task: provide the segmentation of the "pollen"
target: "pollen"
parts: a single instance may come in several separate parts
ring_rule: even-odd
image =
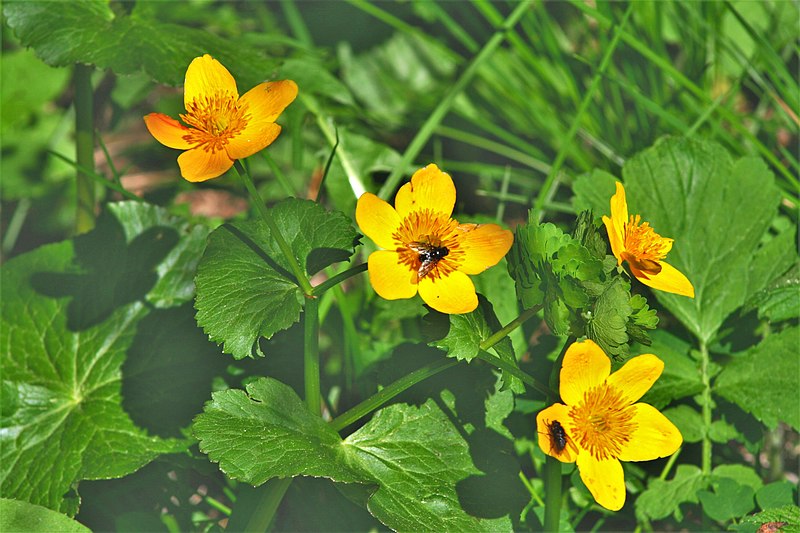
[[[247,112],[247,106],[240,103],[231,95],[226,93],[217,93],[217,94],[194,99],[187,107],[187,113],[180,115],[181,119],[195,130],[188,134],[186,140],[192,144],[205,145],[205,149],[214,151],[223,150],[231,138],[239,134],[247,126],[250,116]]]
[[[662,237],[654,231],[648,222],[640,223],[642,218],[638,215],[631,215],[629,222],[624,225],[624,246],[627,253],[633,256],[639,261],[659,261],[665,258],[672,246],[673,239]]]
[[[582,401],[571,408],[569,414],[572,424],[572,437],[597,460],[603,460],[619,456],[623,446],[629,441],[637,425],[634,421],[635,410],[622,397],[621,392],[614,387],[604,384],[585,391]]]

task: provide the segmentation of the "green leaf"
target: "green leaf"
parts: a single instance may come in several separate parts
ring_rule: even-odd
[[[181,265],[168,263],[174,252],[192,249],[181,243],[182,224],[159,213],[160,226],[145,223],[157,208],[136,203],[111,207],[98,221],[97,229],[72,241],[46,246],[7,262],[2,269],[2,327],[0,331],[0,360],[3,365],[0,476],[3,494],[62,511],[76,512],[73,503],[63,497],[76,482],[85,479],[105,479],[129,475],[160,454],[184,450],[184,442],[151,437],[135,426],[121,405],[122,366],[139,322],[150,312],[145,302],[155,287],[162,287],[161,295],[172,295],[183,283],[161,281]]]
[[[290,387],[271,378],[262,378],[248,384],[245,391],[234,389],[216,392],[193,424],[193,432],[200,442],[200,450],[208,455],[210,460],[219,464],[221,470],[231,477],[257,486],[274,477],[291,477],[299,475],[325,477],[342,482],[369,482],[369,478],[351,467],[345,459],[346,450],[338,434],[319,417],[311,414],[305,404]]]
[[[248,385],[247,391],[231,390],[216,393],[194,424],[194,433],[200,440],[200,448],[230,476],[248,483],[259,484],[271,478],[300,475],[331,478],[337,481],[379,486],[366,503],[370,512],[390,528],[398,530],[460,530],[511,529],[509,518],[481,518],[469,515],[462,509],[457,491],[458,483],[482,473],[472,463],[467,442],[432,399],[418,407],[396,404],[378,411],[368,423],[343,441],[318,417],[312,415],[291,388],[274,380],[263,378]]]
[[[432,399],[417,407],[394,405],[378,411],[370,422],[345,440],[355,459],[381,485],[368,502],[368,510],[388,527],[400,531],[458,531],[511,530],[511,524],[507,517],[483,518],[470,515],[464,511],[456,488],[459,483],[482,474],[473,464],[467,443]]]
[[[188,64],[196,57],[209,53],[224,64],[239,82],[241,93],[256,85],[275,67],[274,63],[252,47],[242,46],[204,31],[161,21],[146,3],[137,3],[130,14],[113,10],[109,3],[101,0],[81,0],[73,2],[11,2],[3,4],[3,12],[7,22],[23,45],[33,48],[41,59],[51,66],[64,66],[76,63],[92,64],[101,69],[110,69],[119,74],[130,74],[143,71],[155,80],[170,85],[182,85]]]
[[[744,518],[741,523],[754,526],[752,530],[765,524],[771,524],[776,526],[781,533],[796,533],[800,532],[800,508],[796,505],[786,505],[782,507],[770,509]]]
[[[796,485],[788,481],[777,481],[766,485],[757,490],[756,495],[756,500],[760,508],[764,510],[772,509],[792,504],[795,501],[794,494],[797,489]]]
[[[702,440],[704,432],[704,425],[702,417],[698,411],[686,405],[681,405],[674,408],[664,410],[663,413],[679,430],[682,435],[685,442],[690,443],[699,442]]]
[[[712,479],[727,478],[732,479],[741,485],[751,487],[754,492],[758,490],[763,486],[763,482],[754,469],[748,466],[740,464],[722,464],[714,468],[712,472]]]
[[[657,330],[652,333],[652,345],[647,347],[637,346],[633,353],[652,353],[658,356],[664,363],[664,370],[659,378],[643,398],[642,401],[658,408],[662,408],[674,400],[697,394],[703,389],[703,385],[697,363],[689,357],[690,345],[684,341],[664,330]]]
[[[745,411],[752,414],[770,428],[776,427],[781,420],[796,429],[800,428],[800,405],[796,402],[786,401],[787,394],[791,394],[800,389],[800,360],[797,356],[797,347],[800,340],[800,328],[792,327],[769,336],[745,353],[737,355],[730,363],[726,365],[713,383],[713,391],[718,395],[736,404]]]
[[[260,336],[269,338],[278,331],[286,329],[298,320],[304,303],[303,293],[290,272],[290,268],[265,224],[258,220],[243,223],[227,224],[214,231],[210,236],[195,279],[197,290],[196,306],[198,323],[214,342],[224,343],[224,351],[239,359],[252,356],[253,350]],[[311,275],[332,263],[348,259],[352,253],[357,235],[349,219],[340,212],[329,212],[314,202],[290,198],[274,206],[270,212],[301,266]]]
[[[586,335],[600,346],[606,354],[619,358],[627,356],[629,352],[627,328],[629,317],[633,310],[630,304],[630,285],[620,277],[615,277],[596,301],[591,316],[586,323]]]
[[[758,308],[758,318],[765,318],[772,322],[777,322],[800,317],[800,265],[796,265],[783,275],[771,282],[767,287],[753,295],[745,309]]]
[[[154,270],[157,277],[156,282],[146,295],[146,300],[157,308],[168,308],[177,306],[190,301],[194,298],[194,273],[204,248],[209,229],[205,226],[197,224],[193,225],[172,216],[165,210],[153,205],[136,202],[118,202],[107,205],[107,209],[114,218],[122,222],[122,230],[127,241],[135,241],[137,236],[153,234],[153,242],[164,247],[164,243],[175,243],[158,263]],[[126,255],[118,260],[127,264],[136,263],[135,255],[139,255],[140,251],[132,246]],[[129,275],[130,268],[122,267],[122,276]],[[157,250],[161,246],[150,246]],[[107,269],[113,265],[106,265]]]
[[[469,362],[477,356],[481,350],[481,343],[486,340],[495,332],[500,330],[501,326],[494,312],[492,305],[483,295],[479,295],[479,304],[475,311],[464,314],[454,314],[448,315],[432,311],[430,320],[434,320],[438,322],[449,322],[445,327],[446,334],[442,337],[428,344],[444,351],[451,357]],[[491,348],[499,358],[517,367],[517,363],[510,337],[505,337]],[[503,375],[504,387],[510,387],[515,393],[524,393],[525,389],[521,380],[504,371]]]
[[[31,532],[56,531],[66,533],[88,533],[92,531],[80,523],[71,519],[65,515],[38,505],[4,498],[0,498],[0,530],[8,532]]]
[[[647,489],[635,500],[636,514],[640,519],[659,520],[673,514],[678,521],[682,520],[683,515],[679,507],[683,502],[697,503],[698,499],[696,495],[697,491],[706,486],[701,470],[693,465],[682,464],[677,467],[674,478],[668,481],[657,479],[651,479]]]
[[[753,500],[754,492],[751,486],[743,485],[730,478],[722,477],[711,482],[715,492],[703,490],[698,491],[697,495],[702,505],[704,512],[711,518],[720,522],[724,522],[734,518],[742,517],[754,509],[755,505]]]
[[[716,144],[681,138],[667,137],[627,161],[623,168],[630,215],[639,214],[661,235],[676,240],[666,260],[686,275],[696,288],[696,295],[694,299],[656,291],[656,296],[688,329],[704,343],[711,341],[726,318],[744,303],[749,288],[749,279],[755,276],[753,258],[758,252],[759,244],[776,215],[780,197],[772,174],[761,159],[750,156],[734,161],[725,149]],[[747,205],[746,213],[740,210],[741,205]]]
[[[615,183],[620,180],[615,176],[605,171],[599,169],[595,169],[590,173],[582,174],[576,178],[572,189],[574,196],[572,203],[577,211],[590,210],[599,215],[610,215],[610,199],[615,193]]]

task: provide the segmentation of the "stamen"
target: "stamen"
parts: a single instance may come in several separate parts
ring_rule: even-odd
[[[192,144],[206,144],[205,149],[215,151],[223,150],[231,138],[239,134],[248,124],[251,115],[247,111],[247,105],[240,103],[229,94],[225,93],[219,93],[215,95],[207,95],[193,100],[187,106],[187,113],[180,115],[181,119],[195,130],[183,137]]]
[[[415,283],[423,277],[429,277],[434,280],[447,275],[458,267],[463,260],[464,252],[459,248],[460,238],[455,230],[458,226],[458,222],[439,213],[426,209],[412,212],[403,220],[401,225],[392,236],[396,245],[396,250],[400,256],[400,263],[408,266],[413,275],[411,283]],[[446,248],[447,252],[434,262],[423,266],[420,256],[420,248]],[[420,276],[421,271],[424,275]]]
[[[621,392],[614,387],[603,384],[586,392],[581,403],[571,407],[569,415],[572,421],[573,430],[572,435],[575,440],[579,442],[582,448],[588,450],[598,461],[618,456],[622,448],[630,439],[637,425],[633,420],[635,411],[622,397]]]
[[[645,222],[640,225],[641,219],[639,215],[631,215],[629,222],[625,223],[624,228],[624,246],[626,251],[630,254],[634,256],[640,261],[658,261],[664,259],[672,247],[673,239],[665,238],[656,233],[649,223]]]

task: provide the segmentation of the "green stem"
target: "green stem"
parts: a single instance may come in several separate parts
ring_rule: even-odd
[[[270,524],[293,478],[288,477],[283,479],[275,478],[271,479],[261,486],[256,488],[242,485],[238,493],[238,497],[226,530],[234,532],[238,531],[257,532],[267,531]]]
[[[319,299],[315,297],[306,298],[304,313],[304,366],[305,400],[310,411],[316,415],[321,415],[320,391],[319,328]]]
[[[317,296],[321,295],[329,289],[337,285],[343,281],[349,278],[367,270],[367,263],[362,263],[346,270],[326,280],[318,285],[313,287],[312,291],[312,295]]]
[[[709,432],[712,422],[711,394],[710,377],[710,355],[706,344],[703,340],[700,345],[701,369],[701,378],[703,385],[703,391],[701,392],[702,404],[702,417],[704,428],[702,442],[701,471],[705,475],[710,475],[712,466],[712,443],[709,436]]]
[[[545,202],[549,200],[554,193],[557,185],[556,181],[573,139],[580,125],[582,118],[593,98],[603,78],[604,73],[617,46],[620,41],[623,29],[632,11],[633,3],[631,3],[626,11],[602,60],[579,107],[576,115],[567,133],[566,138],[562,140],[561,146],[551,167],[545,182],[540,190],[533,207],[540,221],[544,215],[543,208]]]
[[[77,199],[77,208],[75,226],[75,231],[79,234],[91,230],[95,224],[95,197],[94,184],[88,174],[94,171],[94,121],[93,114],[94,98],[91,80],[93,68],[87,65],[76,64],[74,70],[74,97],[76,128],[76,160],[78,168],[76,175]]]
[[[392,383],[331,421],[330,425],[334,430],[339,431],[372,412],[389,400],[412,386],[457,364],[458,360],[444,358],[428,364],[412,372]]]
[[[476,357],[498,368],[511,374],[536,390],[548,397],[555,393],[554,391],[514,365],[481,349]]]
[[[562,497],[562,486],[561,463],[555,458],[547,455],[544,472],[545,494],[545,506],[544,531],[559,531]],[[550,379],[551,390],[548,403],[552,404],[558,401],[559,395],[554,391],[559,388],[558,378],[563,359],[567,349],[574,341],[575,337],[568,337],[552,369]]]
[[[544,469],[545,501],[544,531],[553,532],[559,531],[560,515],[562,492],[561,462],[555,458],[547,455]]]
[[[234,167],[242,180],[250,195],[252,201],[256,206],[262,218],[267,225],[273,238],[274,238],[286,259],[290,267],[305,295],[310,296],[313,290],[307,277],[300,266],[295,256],[268,210],[256,189],[248,172],[240,161],[236,159]]]
[[[494,345],[508,335],[523,323],[535,315],[542,307],[542,305],[536,305],[524,311],[516,318],[480,343],[480,347],[482,350],[486,350]]]
[[[417,156],[441,122],[450,109],[456,98],[467,86],[483,63],[489,59],[497,48],[505,38],[507,33],[530,7],[532,0],[524,0],[518,4],[513,11],[467,67],[440,102],[420,129],[405,151],[400,162],[395,166],[387,180],[380,190],[378,196],[384,200],[393,194],[408,167]]]

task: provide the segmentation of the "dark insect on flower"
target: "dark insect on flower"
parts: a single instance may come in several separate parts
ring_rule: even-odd
[[[417,273],[417,282],[426,276],[435,268],[439,261],[449,254],[449,248],[442,246],[435,246],[429,243],[416,241],[409,244],[409,247],[418,254],[418,259],[420,263]]]
[[[551,449],[555,450],[558,455],[566,448],[568,442],[566,433],[563,427],[559,421],[556,420],[546,423],[550,440]]]

